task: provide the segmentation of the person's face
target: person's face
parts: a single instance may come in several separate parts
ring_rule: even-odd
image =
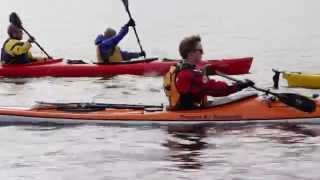
[[[188,56],[188,58],[191,64],[192,63],[197,63],[201,61],[202,59],[203,51],[201,43],[197,43],[199,44],[195,47],[195,49],[190,52]]]

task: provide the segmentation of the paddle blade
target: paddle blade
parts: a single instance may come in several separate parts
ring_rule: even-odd
[[[316,109],[316,103],[312,100],[304,96],[298,94],[288,93],[281,93],[276,96],[278,97],[280,101],[289,106],[291,106],[302,111],[307,112],[314,112]]]
[[[122,0],[122,1],[126,8],[127,7],[128,8],[129,7],[128,0]]]
[[[20,28],[22,28],[22,23],[18,15],[14,12],[12,12],[9,17],[9,19],[10,23],[11,23],[16,26]]]
[[[278,71],[273,69],[272,71],[275,73],[273,77],[274,88],[277,89],[279,88],[279,81],[280,73],[282,73]]]

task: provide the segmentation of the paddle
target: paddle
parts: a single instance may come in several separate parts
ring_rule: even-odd
[[[316,109],[316,105],[314,101],[304,96],[298,94],[290,93],[278,93],[272,92],[269,90],[264,89],[256,87],[257,86],[253,86],[251,87],[259,91],[263,92],[267,94],[270,94],[276,97],[283,103],[287,105],[295,108],[302,111],[307,112],[314,112]],[[236,82],[242,82],[242,81],[226,75],[220,72],[217,72],[216,70],[216,74],[220,76]]]
[[[133,19],[131,13],[129,9],[129,5],[128,0],[122,0],[123,3],[125,7],[126,11],[128,14],[130,19]],[[143,48],[142,47],[141,42],[139,37],[135,26],[133,26],[134,31],[138,44],[140,48],[140,51],[143,52],[144,52]],[[146,58],[146,55],[143,57]]]
[[[156,105],[143,105],[125,104],[115,104],[97,103],[59,103],[41,102],[35,102],[38,104],[44,106],[54,106],[58,108],[84,108],[82,109],[91,108],[99,108],[103,109],[107,108],[124,109],[136,109],[138,110],[148,108],[153,108],[162,109],[163,107],[163,105],[160,106]]]
[[[9,19],[10,23],[11,23],[16,26],[23,30],[29,37],[30,38],[34,37],[32,36],[31,35],[24,27],[23,28],[22,22],[18,15],[14,12],[12,12],[9,17]],[[42,48],[38,42],[34,41],[35,44],[40,48],[42,52],[44,52],[49,59],[52,59],[52,57]]]

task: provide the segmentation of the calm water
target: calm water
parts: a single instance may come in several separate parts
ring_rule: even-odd
[[[319,149],[319,127],[264,126],[176,127],[73,126],[70,127],[4,126],[0,128],[0,138],[2,145],[0,149],[0,178],[9,180],[24,179],[131,179],[289,179],[319,179],[318,167],[320,162]],[[248,56],[255,57],[252,74],[245,76],[254,80],[262,87],[271,87],[271,68],[299,71],[319,72],[320,46],[320,26],[318,22],[320,1],[282,0],[257,1],[253,0],[232,1],[204,0],[200,1],[182,0],[164,0],[160,1],[130,0],[130,6],[142,43],[149,57],[158,57],[179,58],[177,47],[180,40],[186,35],[199,34],[203,37],[206,59]],[[5,41],[9,12],[17,11],[25,27],[52,56],[73,59],[83,59],[88,62],[95,61],[95,49],[93,42],[96,36],[109,26],[120,28],[129,19],[120,0],[97,0],[93,1],[61,0],[50,1],[46,0],[13,1],[3,0],[0,7],[0,41]],[[166,102],[161,85],[162,78],[125,76],[108,79],[92,78],[67,78],[57,79],[53,78],[31,79],[0,79],[0,105],[28,107],[35,101],[57,101],[106,102],[158,104]],[[123,48],[130,50],[139,50],[134,35],[131,31],[121,44]],[[316,90],[290,89],[290,91],[306,94],[320,93]],[[33,50],[37,55],[42,55],[35,46]],[[287,90],[286,83],[282,81],[283,91]]]

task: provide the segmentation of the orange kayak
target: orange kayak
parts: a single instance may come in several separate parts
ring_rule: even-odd
[[[16,124],[23,123],[50,123],[67,124],[71,123],[116,124],[120,123],[133,124],[178,124],[227,123],[257,123],[261,122],[268,123],[282,122],[289,123],[289,122],[296,123],[320,123],[320,111],[318,107],[320,106],[320,100],[315,100],[317,105],[316,111],[312,113],[303,112],[282,103],[277,100],[251,93],[247,94],[239,94],[217,99],[211,103],[208,107],[199,109],[175,111],[168,111],[163,108],[157,106],[129,105],[116,108],[112,106],[106,108],[100,105],[109,105],[107,104],[77,103],[40,103],[31,108],[16,108],[10,107],[4,108],[0,108],[0,122]],[[101,107],[95,109],[94,107]]]

